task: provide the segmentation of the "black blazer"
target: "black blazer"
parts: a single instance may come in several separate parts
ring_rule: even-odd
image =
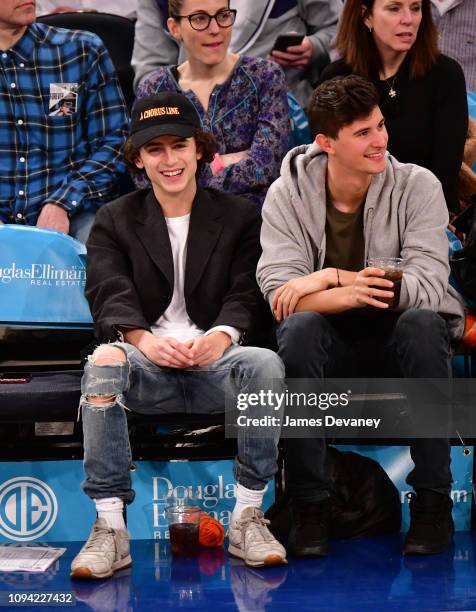
[[[165,218],[152,190],[144,189],[124,196],[100,208],[97,214],[87,245],[88,256],[86,294],[95,324],[96,336],[100,342],[117,339],[117,326],[148,329],[163,314],[172,299],[174,280],[173,258]],[[261,218],[257,207],[247,200],[212,189],[198,189],[192,207],[188,240],[184,291],[187,312],[191,320],[204,331],[216,325],[230,325],[247,332],[261,311],[263,302],[255,277],[256,267],[261,251],[259,240]]]

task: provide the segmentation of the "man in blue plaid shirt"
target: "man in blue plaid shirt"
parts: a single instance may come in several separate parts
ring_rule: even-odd
[[[127,133],[127,113],[118,81],[109,55],[101,41],[90,33],[61,30],[35,22],[35,0],[0,0],[0,222],[32,225],[68,233],[83,241],[87,238],[97,208],[117,196],[119,179],[126,170],[120,153]]]

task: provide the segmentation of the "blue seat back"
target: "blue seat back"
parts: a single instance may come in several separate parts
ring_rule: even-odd
[[[80,328],[92,329],[92,320],[88,304],[84,296],[84,290],[86,275],[86,249],[83,244],[68,236],[58,232],[25,226],[9,225],[0,225],[0,325],[11,327]]]

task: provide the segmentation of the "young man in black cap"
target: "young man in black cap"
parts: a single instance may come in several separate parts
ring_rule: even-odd
[[[260,218],[255,206],[243,199],[214,190],[196,187],[201,164],[211,161],[215,150],[213,138],[200,130],[200,120],[192,104],[180,93],[164,93],[141,99],[133,108],[131,135],[124,154],[130,166],[146,173],[153,186],[125,196],[99,210],[88,243],[88,262],[86,294],[90,304],[98,340],[104,343],[89,357],[82,383],[82,411],[84,438],[85,493],[95,501],[98,517],[90,537],[72,564],[73,578],[103,578],[130,564],[129,537],[123,518],[123,506],[134,499],[130,478],[131,456],[124,408],[149,414],[187,412],[207,414],[223,412],[225,391],[256,392],[260,380],[266,379],[275,392],[283,389],[284,367],[275,353],[266,349],[238,346],[256,318],[260,297],[254,275],[259,254]],[[229,551],[253,567],[286,563],[285,550],[268,531],[260,507],[267,484],[276,471],[278,430],[261,439],[247,437],[245,428],[238,432],[238,455],[235,462],[236,504],[229,526]],[[259,417],[262,409],[250,407],[247,415]]]

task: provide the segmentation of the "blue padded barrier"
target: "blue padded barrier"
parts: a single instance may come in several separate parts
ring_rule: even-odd
[[[0,225],[0,326],[16,327],[73,328],[92,329],[92,320],[88,304],[84,296],[84,289],[86,277],[86,249],[83,244],[62,233],[33,227],[13,225]]]
[[[95,517],[94,504],[81,492],[80,485],[84,477],[82,460],[68,461],[3,462],[0,477],[0,543],[11,541],[23,542],[39,540],[47,542],[86,540]],[[132,473],[133,486],[136,491],[136,499],[128,508],[128,526],[134,539],[168,539],[164,512],[165,504],[171,496],[184,497],[191,495],[194,502],[220,520],[226,529],[234,502],[233,462],[229,460],[217,461],[164,462],[144,461],[134,462],[135,469]],[[381,463],[399,490],[403,509],[402,532],[408,528],[408,500],[404,495],[409,488],[403,480],[412,466],[408,447],[357,446],[341,445],[340,450],[354,450]],[[456,531],[470,530],[472,483],[473,449],[469,446],[469,454],[463,454],[461,447],[452,447],[452,456],[454,515]],[[264,502],[264,510],[273,503],[274,495],[273,486],[269,485]]]

